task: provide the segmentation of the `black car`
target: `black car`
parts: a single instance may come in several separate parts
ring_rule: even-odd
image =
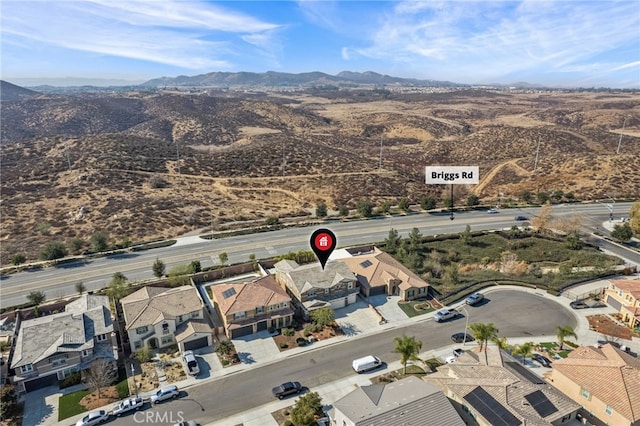
[[[452,341],[456,343],[470,342],[475,340],[474,339],[471,335],[463,333],[456,333],[451,336]]]
[[[532,358],[539,363],[544,367],[551,367],[552,361],[550,360],[546,357],[540,354],[536,353],[534,354],[533,354]]]
[[[570,307],[574,309],[584,309],[589,307],[587,304],[582,301],[573,301],[570,303]]]
[[[515,219],[517,221],[525,221],[529,220],[529,218],[525,216],[516,216]]]
[[[272,391],[273,395],[278,398],[281,399],[292,394],[299,394],[302,390],[302,385],[298,382],[287,382],[273,388]]]

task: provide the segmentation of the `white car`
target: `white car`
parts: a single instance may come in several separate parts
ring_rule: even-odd
[[[436,322],[441,322],[449,320],[455,318],[458,314],[458,312],[454,310],[445,308],[440,310],[435,313],[434,318]]]
[[[178,397],[179,393],[178,386],[172,385],[161,388],[155,394],[151,395],[150,399],[153,404],[156,404],[163,401],[174,398]]]
[[[100,424],[106,422],[109,418],[109,413],[104,410],[100,410],[98,411],[92,412],[80,419],[76,422],[76,426],[91,426]]]
[[[488,212],[486,213],[491,214],[497,214],[498,212],[498,210],[493,208],[486,211]]]
[[[192,376],[197,376],[200,371],[199,367],[198,362],[193,351],[189,350],[183,353],[183,358],[185,362],[188,374]]]
[[[143,408],[144,402],[141,397],[131,397],[119,402],[114,408],[112,412],[114,416],[120,416],[131,411],[137,411]]]

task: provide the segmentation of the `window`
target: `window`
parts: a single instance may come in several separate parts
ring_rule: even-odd
[[[33,367],[32,364],[27,364],[25,365],[20,367],[21,374],[22,373],[27,373],[33,371]]]
[[[183,315],[179,315],[178,318],[178,323],[184,322],[183,321]]]
[[[283,302],[283,308],[289,307],[288,306],[288,302]]]
[[[567,422],[566,421],[571,419],[571,414],[566,414],[568,415],[563,416],[561,420],[561,423]]]
[[[82,351],[82,356],[83,358],[89,356],[90,354],[90,350],[86,349]]]
[[[423,294],[426,293],[426,289],[425,287],[421,287],[420,289],[419,287],[419,294]]]
[[[326,288],[324,291],[325,294],[329,294],[330,290],[329,288]]]
[[[259,306],[257,307],[256,308],[256,314],[260,314],[264,312],[264,308],[263,306]]]
[[[611,407],[607,405],[605,409],[606,414],[611,415],[612,415],[613,410],[612,407]]]
[[[191,313],[191,318],[194,318],[199,317],[199,311],[196,311]]]
[[[62,365],[64,365],[66,362],[66,355],[64,355],[60,356],[54,357],[50,359],[50,363],[52,367],[56,367]]]
[[[581,388],[581,394],[585,399],[590,400],[591,398],[591,392],[584,388]]]
[[[407,293],[407,297],[413,297],[415,292],[413,291],[415,290],[409,290]]]
[[[316,294],[315,291],[309,291],[307,294],[309,298],[311,298],[315,297]]]
[[[161,344],[167,344],[173,341],[173,337],[170,335],[161,338]]]
[[[107,335],[105,334],[101,334],[96,336],[96,340],[99,342],[107,340]]]
[[[244,311],[240,312],[238,312],[234,314],[234,319],[241,319],[246,317],[246,312]]]
[[[622,296],[623,295],[623,291],[621,290],[619,290],[618,293],[619,296]]]
[[[136,334],[144,334],[148,332],[148,326],[144,326],[136,328]]]
[[[351,282],[349,282],[347,286],[348,289],[352,289],[353,287],[353,283]]]
[[[140,340],[134,342],[134,347],[137,351],[137,349],[141,349],[142,347],[142,341],[138,341]]]
[[[163,334],[165,335],[170,333],[169,326],[169,324],[168,323],[164,323],[162,324]]]

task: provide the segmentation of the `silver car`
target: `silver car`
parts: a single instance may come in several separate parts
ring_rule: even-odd
[[[92,412],[83,417],[76,422],[76,426],[92,426],[100,424],[106,422],[109,418],[109,413],[104,410],[100,410],[98,411]]]
[[[179,391],[176,385],[170,385],[160,389],[154,394],[150,398],[152,403],[156,404],[163,401],[170,399],[175,398],[179,395]]]

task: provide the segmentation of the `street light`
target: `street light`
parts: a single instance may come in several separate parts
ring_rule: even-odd
[[[465,346],[466,342],[467,333],[469,321],[469,316],[468,312],[464,306],[465,305],[461,305],[460,308],[464,311],[465,315],[465,327],[463,339],[463,346]]]
[[[134,390],[135,388],[135,393],[136,399],[138,396],[138,391],[135,380],[135,370],[134,365],[135,364],[131,363],[131,369],[133,384]]]

